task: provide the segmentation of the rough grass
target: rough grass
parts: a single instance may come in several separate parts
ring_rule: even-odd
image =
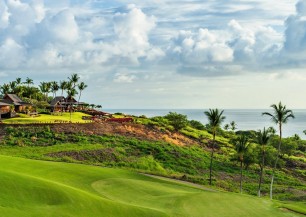
[[[20,117],[12,118],[3,120],[2,122],[6,124],[22,124],[41,123],[53,123],[58,122],[56,123],[63,122],[70,122],[70,113],[68,112],[63,113],[58,115],[54,115],[40,114],[39,116],[35,117],[31,117],[24,115],[23,115]],[[73,112],[72,115],[71,122],[74,123],[83,123],[90,122],[87,120],[82,120],[82,116],[90,116],[86,114],[81,112]]]
[[[271,201],[248,196],[230,193],[205,191],[186,184],[181,184],[170,181],[157,179],[128,171],[75,164],[37,161],[5,156],[0,156],[1,171],[0,182],[0,210],[1,216],[112,216],[117,217],[136,216],[174,216],[178,217],[182,216],[191,217],[202,216],[213,217],[217,216],[234,217],[271,217],[294,217],[299,215],[290,212],[286,212],[280,209]]]

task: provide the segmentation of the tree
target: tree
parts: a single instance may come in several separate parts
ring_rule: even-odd
[[[0,92],[4,95],[8,93],[9,93],[10,89],[10,85],[8,84],[2,84],[4,85],[0,86]]]
[[[89,104],[89,106],[93,109],[94,109],[96,105],[94,104]]]
[[[283,106],[281,102],[280,101],[278,105],[274,104],[269,107],[272,107],[273,108],[273,112],[272,113],[266,112],[262,113],[262,115],[266,115],[270,117],[272,122],[278,125],[279,129],[279,139],[277,156],[275,162],[272,173],[270,189],[270,198],[272,201],[273,197],[273,185],[275,172],[281,150],[282,138],[282,128],[283,124],[287,123],[290,118],[295,118],[295,116],[293,114],[292,110],[288,110],[284,104]]]
[[[35,92],[33,90],[35,89],[30,88],[30,85],[34,84],[32,78],[31,80],[28,76],[25,81],[26,82],[22,82],[27,85],[26,93],[27,93],[30,99],[32,98],[32,94]]]
[[[237,153],[238,160],[240,161],[240,193],[242,193],[242,175],[243,167],[244,157],[248,150],[249,144],[248,139],[245,135],[241,135],[236,139],[235,144],[235,149]]]
[[[224,130],[228,131],[230,127],[229,124],[225,124],[224,126]]]
[[[56,97],[56,93],[59,89],[59,86],[57,82],[56,81],[52,81],[54,82],[51,82],[51,92],[53,92],[53,97]]]
[[[11,81],[13,82],[9,82],[10,90],[9,92],[12,93],[16,93],[17,84],[16,81]]]
[[[213,137],[211,154],[210,165],[210,171],[209,184],[212,185],[212,166],[214,154],[215,139],[218,128],[220,128],[220,127],[222,123],[225,119],[225,116],[222,116],[224,111],[225,110],[220,111],[217,109],[209,109],[209,111],[205,111],[204,113],[207,117],[209,122],[209,125],[212,131]]]
[[[192,121],[189,121],[190,126],[196,129],[200,130],[204,130],[205,128],[205,127],[201,122],[194,120],[190,120]]]
[[[78,86],[79,91],[79,95],[78,104],[79,104],[82,92],[82,91],[88,87],[84,82],[81,82]]]
[[[78,82],[80,78],[78,74],[75,73],[70,76],[72,77],[68,77],[68,78],[71,83],[73,88],[75,88],[77,83]]]
[[[61,91],[61,96],[63,96],[64,90],[66,90],[68,86],[67,83],[67,81],[60,81],[59,85],[59,89],[61,89],[62,93]]]
[[[34,84],[32,79],[31,79],[28,77],[27,77],[24,83],[27,84],[28,89],[30,86],[30,85]]]
[[[235,121],[231,121],[230,123],[230,127],[232,131],[235,131],[237,128],[237,123],[236,125]]]
[[[40,82],[39,88],[42,93],[43,93],[45,97],[45,101],[47,101],[48,96],[47,95],[49,91],[48,88],[47,82]]]
[[[274,128],[270,126],[267,130],[267,131],[273,135],[277,134],[276,133],[276,132],[275,128]]]
[[[265,164],[266,146],[268,143],[271,137],[271,135],[269,131],[264,128],[262,131],[259,131],[256,138],[257,142],[261,147],[261,162],[259,163],[260,169],[260,174],[258,190],[258,195],[260,198],[261,194],[261,184],[262,184],[264,168]]]
[[[72,103],[72,98],[75,97],[75,96],[77,93],[76,89],[72,88],[67,91],[68,95],[69,96],[66,98],[70,98],[70,110],[69,108],[70,112],[70,123],[72,120],[72,105],[73,101]]]
[[[175,113],[177,112],[168,112],[170,113],[166,115],[165,118],[169,120],[170,124],[173,126],[175,131],[178,131],[182,129],[188,125],[188,120],[186,115]]]
[[[19,86],[22,82],[21,83],[22,79],[20,78],[16,78],[16,82],[15,80],[17,86]]]

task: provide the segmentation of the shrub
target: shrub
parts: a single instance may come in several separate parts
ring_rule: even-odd
[[[192,121],[189,121],[190,126],[196,129],[200,130],[204,130],[205,128],[205,127],[201,122],[194,120],[190,120]]]
[[[175,112],[168,112],[170,113],[166,115],[165,118],[169,120],[170,124],[173,126],[176,131],[178,131],[186,127],[188,124],[187,116],[182,114],[179,114]]]

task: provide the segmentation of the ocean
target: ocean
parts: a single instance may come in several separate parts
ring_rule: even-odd
[[[273,112],[269,109],[225,109],[223,114],[226,118],[223,125],[228,124],[232,121],[235,121],[237,125],[237,130],[257,130],[270,127],[271,126],[278,131],[278,126],[271,122],[270,118],[267,116],[262,116],[262,112]],[[208,124],[208,120],[204,114],[205,109],[104,109],[102,110],[111,113],[120,112],[126,114],[135,115],[137,116],[144,115],[148,117],[160,116],[164,116],[170,112],[176,112],[182,114],[187,115],[189,120],[195,120],[199,121],[204,124]],[[306,135],[302,132],[306,129],[306,109],[297,109],[292,111],[295,115],[295,119],[290,119],[287,124],[283,125],[283,136],[286,137],[292,136],[297,133],[301,138],[306,139]]]

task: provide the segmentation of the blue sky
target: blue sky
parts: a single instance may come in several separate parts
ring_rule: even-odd
[[[18,77],[31,77],[38,83],[43,80],[63,80],[73,73],[78,73],[90,87],[84,92],[83,99],[91,103],[102,104],[104,108],[264,108],[281,100],[290,108],[306,108],[306,101],[304,96],[306,77],[305,71],[306,57],[306,0],[295,1],[289,0],[241,0],[225,1],[209,0],[205,1],[193,0],[176,1],[172,0],[131,1],[123,0],[112,1],[96,0],[81,1],[65,0],[58,1],[48,0],[0,0],[0,83],[8,82]]]

